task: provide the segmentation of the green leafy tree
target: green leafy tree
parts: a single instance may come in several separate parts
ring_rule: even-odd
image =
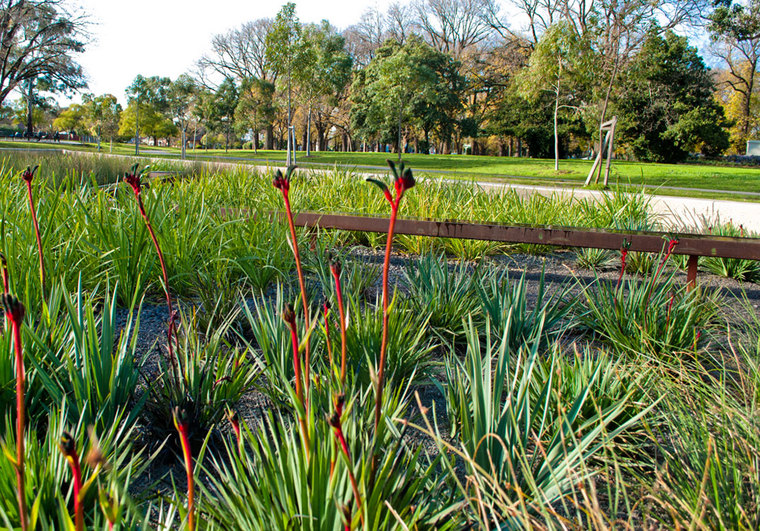
[[[98,149],[101,150],[101,137],[105,136],[112,141],[114,136],[118,134],[120,120],[122,109],[115,96],[108,94],[97,96],[90,94],[85,94],[82,99],[85,112],[85,121],[90,132],[96,136]]]
[[[563,21],[550,26],[542,36],[530,57],[528,67],[521,72],[517,80],[518,92],[533,105],[545,99],[546,92],[551,95],[551,104],[553,108],[553,124],[555,171],[559,171],[559,122],[560,112],[564,110],[577,111],[585,94],[591,66],[584,51],[587,47],[568,21]]]
[[[7,96],[16,89],[28,91],[29,84],[36,85],[40,79],[52,90],[78,90],[86,85],[83,70],[75,59],[75,54],[83,52],[87,43],[86,20],[67,11],[63,3],[56,0],[7,0],[0,4],[0,44],[0,105],[4,102]]]
[[[171,118],[181,134],[181,158],[186,159],[187,131],[194,118],[193,108],[198,102],[198,96],[199,90],[195,80],[186,74],[182,74],[175,81],[171,82],[167,91],[167,101],[168,111]]]
[[[53,122],[53,127],[59,131],[74,132],[80,135],[88,131],[87,116],[87,111],[84,105],[78,104],[72,104],[61,112]]]
[[[692,150],[699,149],[707,155],[715,155],[723,152],[728,146],[728,134],[724,128],[723,108],[714,100],[714,84],[702,59],[695,48],[688,45],[687,39],[669,31],[662,36],[652,31],[626,73],[623,91],[616,100],[620,116],[622,138],[632,149],[635,156],[644,161],[673,162],[685,159]]]
[[[266,129],[267,135],[266,144],[270,149],[272,132],[271,125],[275,119],[276,110],[274,98],[275,92],[275,87],[274,83],[257,78],[248,78],[243,81],[240,90],[240,96],[235,112],[235,123],[239,132],[246,133],[252,130],[254,150],[258,150],[259,138],[259,133],[262,129]]]
[[[128,106],[123,113],[120,121],[119,134],[127,136],[134,133],[138,145],[140,133],[152,137],[156,146],[158,137],[168,139],[179,131],[168,115],[169,111],[169,88],[172,82],[169,78],[154,76],[147,78],[139,74],[126,90],[128,97]]]
[[[302,27],[295,13],[296,4],[289,2],[283,6],[276,16],[269,32],[266,37],[266,60],[278,74],[278,79],[283,75],[285,76],[287,97],[287,126],[292,127],[292,94],[293,74],[303,68],[305,58],[304,43],[301,37]],[[291,153],[288,153],[288,165],[290,162]]]
[[[225,138],[225,150],[229,149],[229,136],[235,125],[235,112],[239,102],[239,92],[233,78],[226,78],[219,86],[216,91],[204,91],[199,94],[198,108],[196,113],[200,118],[209,133],[214,133],[211,137],[217,138],[217,134],[223,134]]]
[[[294,74],[294,78],[305,97],[307,108],[307,136],[306,140],[307,156],[310,156],[312,112],[315,106],[321,104],[322,108],[337,107],[337,96],[344,91],[350,79],[352,64],[352,60],[345,49],[345,39],[332,28],[326,20],[318,25],[309,25],[303,28],[300,67]],[[324,137],[324,130],[320,130],[318,134],[320,150]]]
[[[708,28],[713,42],[713,52],[723,60],[728,69],[726,82],[738,98],[737,112],[731,112],[737,119],[732,131],[732,141],[737,151],[743,150],[748,139],[758,132],[756,116],[758,111],[757,106],[757,78],[760,61],[760,0],[751,0],[745,4],[720,5],[711,14]]]
[[[432,48],[417,37],[412,36],[402,45],[394,41],[388,41],[378,49],[376,55],[364,71],[356,77],[352,89],[352,124],[358,132],[366,138],[379,137],[383,140],[394,140],[400,159],[403,149],[402,134],[404,125],[423,128],[426,132],[438,125],[442,134],[449,128],[461,106],[461,91],[463,83],[457,72],[457,63],[449,56]]]

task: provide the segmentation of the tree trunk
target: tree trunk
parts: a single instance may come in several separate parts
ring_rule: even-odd
[[[312,111],[311,106],[309,106],[307,119],[306,150],[306,155],[308,158],[311,154],[311,119]]]
[[[559,97],[559,87],[558,85],[555,95],[555,102],[553,119],[554,129],[554,154],[555,162],[554,167],[555,171],[559,171],[558,159],[559,161],[559,153],[558,124],[558,119]]]
[[[398,124],[398,150],[397,148],[398,154],[398,161],[401,162],[402,158],[402,143],[401,145],[402,139],[402,113],[399,109]]]
[[[268,124],[265,131],[265,145],[267,150],[272,150],[274,147],[273,124]]]
[[[183,127],[181,133],[181,158],[182,160],[186,159],[186,127]]]
[[[28,83],[27,102],[27,107],[26,126],[27,134],[31,135],[33,132],[33,113],[34,91],[34,80],[30,79]]]

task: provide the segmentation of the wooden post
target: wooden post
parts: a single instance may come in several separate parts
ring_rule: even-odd
[[[696,286],[697,271],[699,255],[690,255],[688,260],[687,275],[687,290],[689,291],[693,290]]]

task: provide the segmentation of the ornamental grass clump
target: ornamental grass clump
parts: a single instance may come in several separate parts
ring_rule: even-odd
[[[606,341],[618,352],[636,356],[642,354],[655,357],[670,356],[676,353],[694,351],[701,331],[714,328],[721,297],[719,292],[709,293],[700,289],[689,290],[686,286],[676,284],[675,271],[666,276],[662,276],[663,267],[670,255],[667,251],[662,255],[656,273],[642,278],[631,276],[616,287],[601,279],[584,288],[585,309],[577,315],[583,326]],[[670,253],[677,244],[672,238],[667,245]]]
[[[0,298],[7,319],[10,324],[13,336],[16,372],[16,460],[14,464],[16,471],[20,525],[23,531],[27,529],[27,516],[25,489],[25,450],[24,446],[25,428],[25,373],[23,351],[21,335],[21,328],[25,311],[24,307],[16,297],[5,293]]]

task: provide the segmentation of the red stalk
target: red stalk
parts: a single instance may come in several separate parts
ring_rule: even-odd
[[[353,470],[353,466],[349,449],[342,428],[342,424],[340,418],[342,412],[343,398],[343,394],[337,399],[336,411],[328,422],[333,427],[334,433],[339,443],[341,450],[347,461],[347,467],[350,481],[362,524],[364,527],[364,518],[361,497]],[[350,521],[350,516],[346,519]]]
[[[296,263],[296,267],[304,314],[304,320],[308,329],[310,323],[309,308],[304,279],[298,247],[293,215],[289,199],[290,178],[297,166],[290,166],[286,171],[284,176],[280,170],[277,170],[273,183],[274,187],[281,191],[285,205],[286,212],[292,244],[292,249]],[[310,341],[306,341],[305,348],[304,371],[304,386],[306,399],[304,406],[308,412],[308,396],[310,381]]]
[[[24,443],[25,423],[25,373],[21,335],[21,325],[24,315],[24,307],[17,298],[8,294],[3,294],[2,301],[6,316],[12,327],[16,368],[16,404],[17,408],[16,437],[17,448],[16,467],[17,484],[20,524],[22,531],[26,531],[28,526],[25,491],[25,447]]]
[[[164,282],[164,289],[166,297],[169,314],[169,320],[167,333],[169,357],[176,378],[177,372],[177,364],[174,352],[173,337],[176,317],[173,308],[171,296],[169,290],[168,277],[167,270],[163,254],[152,226],[145,210],[141,197],[141,173],[137,173],[137,165],[135,164],[132,169],[133,173],[127,173],[123,179],[132,187],[137,202],[139,210],[145,222],[158,256]]]
[[[328,301],[325,301],[323,305],[324,321],[325,330],[326,338],[326,343],[328,351],[328,360],[331,372],[332,371],[333,361],[332,347],[330,339],[329,326],[329,314],[330,306]]]
[[[45,281],[46,279],[44,263],[43,250],[38,222],[35,209],[32,188],[32,181],[38,166],[35,166],[33,169],[29,167],[25,170],[22,176],[26,182],[31,215],[32,219],[37,243],[39,260],[41,287],[42,298],[45,299]]]
[[[194,502],[194,492],[195,494],[193,467],[193,463],[189,437],[188,432],[188,426],[184,416],[184,411],[180,412],[178,408],[175,408],[174,415],[174,422],[179,435],[182,447],[187,476],[188,519],[187,522],[187,530],[194,531],[195,527]]]
[[[346,350],[347,346],[346,335],[346,323],[345,314],[340,277],[340,268],[339,264],[331,263],[330,268],[335,281],[336,293],[338,301],[338,306],[340,321],[339,327],[341,336],[341,369],[340,373],[341,389],[345,386],[346,366]]]
[[[295,380],[295,390],[297,399],[304,412],[299,412],[299,422],[301,429],[303,439],[308,453],[308,448],[309,436],[305,419],[305,412],[304,393],[302,385],[302,380],[301,361],[299,351],[299,346],[295,314],[292,307],[289,304],[283,316],[284,320],[288,323],[291,333],[291,338],[293,353],[293,361]]]
[[[388,188],[383,182],[373,179],[367,180],[380,187],[386,199],[391,204],[391,212],[383,267],[382,286],[383,325],[380,356],[377,379],[373,443],[374,448],[371,463],[369,479],[370,487],[374,484],[378,456],[377,447],[380,421],[384,379],[384,369],[386,358],[389,313],[388,309],[389,303],[389,290],[388,281],[389,267],[393,238],[397,216],[401,200],[405,191],[416,185],[410,169],[404,169],[404,164],[400,163],[399,172],[392,161],[387,160],[394,176],[395,199]]]
[[[306,294],[305,284],[297,242],[294,221],[287,191],[283,191],[283,195],[291,237],[292,245],[301,295],[303,305],[304,321],[308,327],[310,322],[309,309]],[[307,341],[305,347],[304,372],[304,383],[306,395],[308,393],[309,388],[310,348],[309,341]]]
[[[59,444],[60,449],[66,458],[71,469],[74,481],[74,499],[75,527],[76,531],[84,531],[83,509],[81,497],[82,481],[81,467],[78,455],[76,451],[74,439],[69,433],[64,432],[61,437]]]

